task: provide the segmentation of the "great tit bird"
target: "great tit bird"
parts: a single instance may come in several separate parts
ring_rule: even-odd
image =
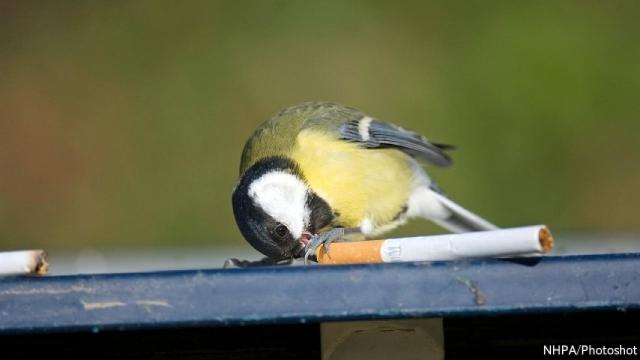
[[[450,200],[426,173],[419,161],[442,167],[451,166],[452,160],[445,151],[454,147],[428,141],[425,137],[392,124],[369,116],[357,109],[330,102],[308,102],[285,109],[269,119],[257,128],[244,147],[240,167],[240,177],[232,196],[233,211],[240,231],[250,244],[272,261],[306,257],[315,253],[317,247],[335,240],[360,234],[364,238],[378,236],[416,217],[427,219],[452,232],[462,232],[497,229],[494,225]]]

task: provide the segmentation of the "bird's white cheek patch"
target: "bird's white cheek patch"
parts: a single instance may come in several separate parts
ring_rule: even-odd
[[[287,227],[292,234],[294,238],[299,238],[304,230],[305,224],[309,218],[309,212],[306,208],[306,203],[307,189],[305,184],[293,174],[279,171],[275,171],[266,174],[254,181],[249,188],[249,195],[257,206],[258,206],[270,216]]]

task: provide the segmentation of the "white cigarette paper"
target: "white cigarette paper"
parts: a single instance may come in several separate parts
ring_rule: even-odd
[[[504,257],[541,255],[551,250],[553,246],[553,238],[547,228],[543,225],[457,234],[389,239],[383,242],[380,249],[380,254],[383,262],[426,261],[436,261],[486,257]]]
[[[46,253],[42,250],[27,250],[23,251],[0,252],[0,276],[13,275],[45,275],[48,270],[48,264],[46,260]]]

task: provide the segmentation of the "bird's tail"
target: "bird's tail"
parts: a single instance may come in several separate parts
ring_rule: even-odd
[[[450,212],[450,216],[444,219],[433,219],[434,222],[446,229],[452,232],[457,233],[479,231],[496,230],[498,227],[477,215],[457,204],[445,196],[434,191],[435,196],[446,209]]]
[[[419,192],[415,193],[412,200],[414,208],[417,209],[416,215],[427,219],[452,232],[458,233],[478,231],[497,230],[497,226],[457,204],[439,192],[426,188],[421,188]]]

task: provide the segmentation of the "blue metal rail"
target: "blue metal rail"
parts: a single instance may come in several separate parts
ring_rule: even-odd
[[[628,254],[546,257],[535,266],[525,266],[498,260],[339,266],[273,267],[237,269],[180,271],[145,273],[16,278],[0,278],[0,333],[44,332],[74,330],[98,331],[112,329],[166,328],[181,326],[218,326],[260,324],[301,323],[341,320],[457,316],[471,316],[487,314],[541,313],[598,310],[626,311],[640,308],[640,254]]]

